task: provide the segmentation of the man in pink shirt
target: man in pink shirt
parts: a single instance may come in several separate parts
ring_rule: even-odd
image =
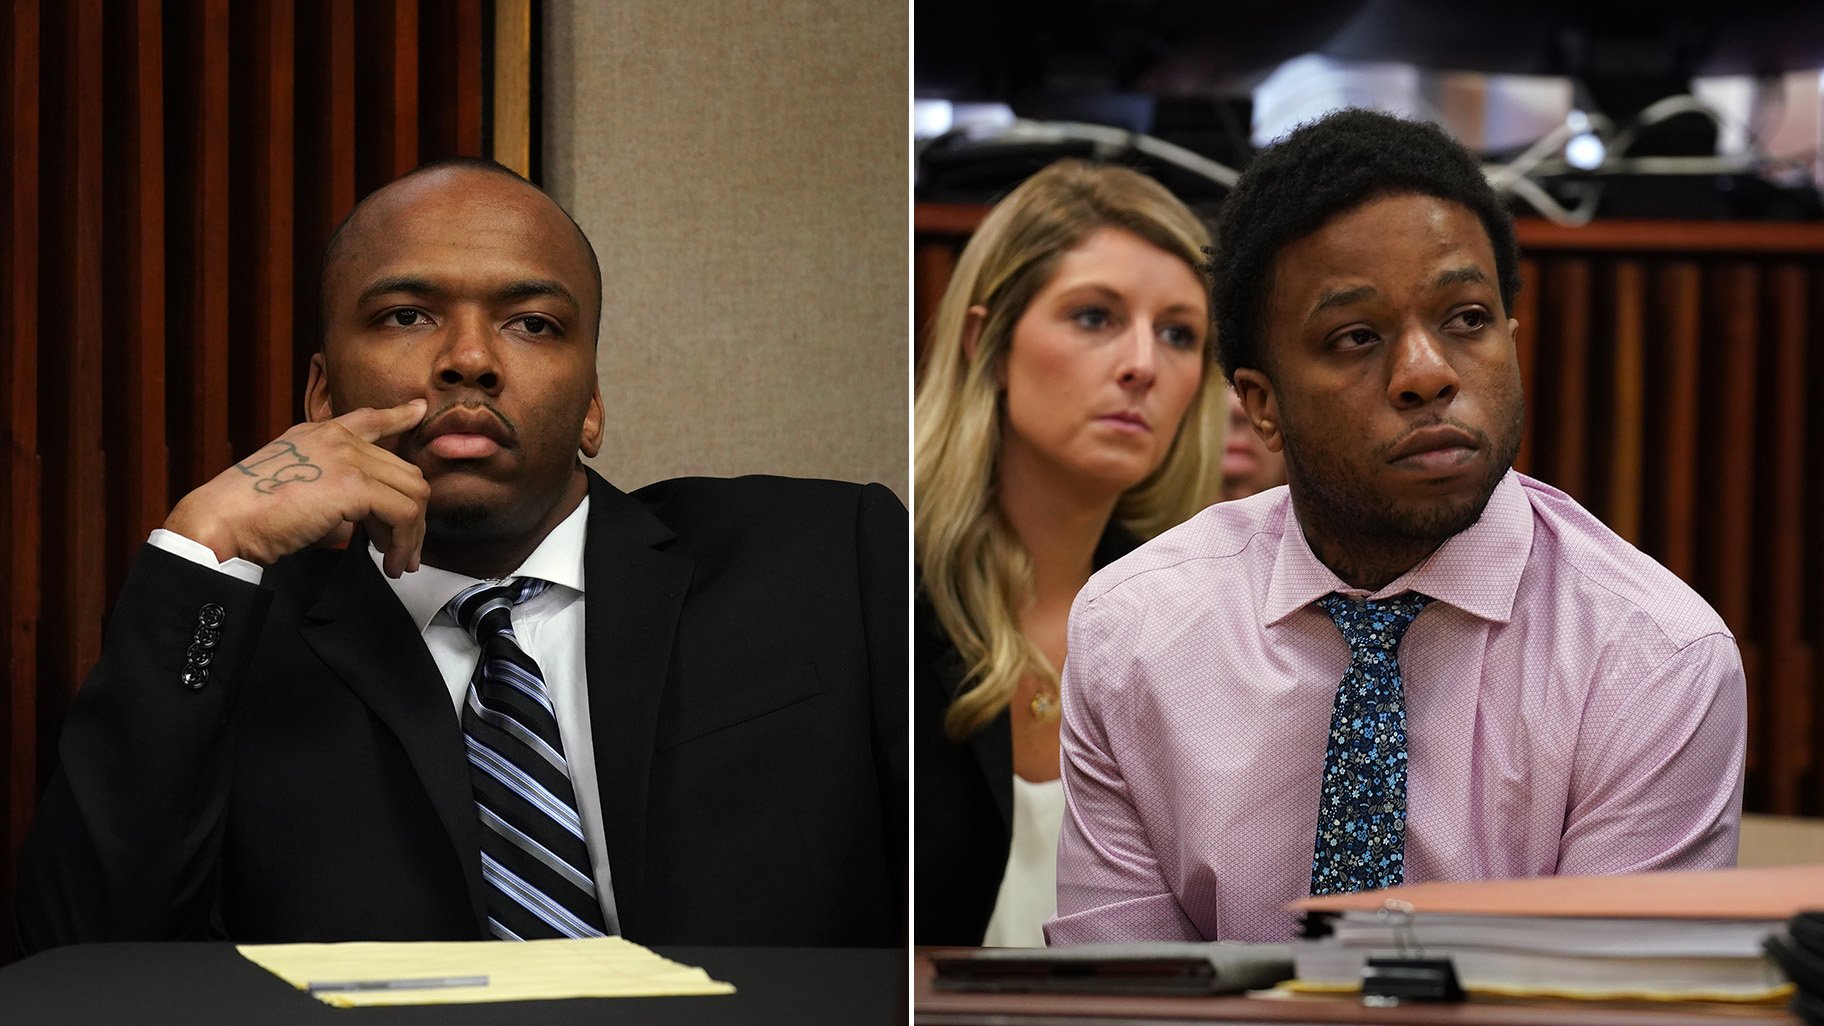
[[[1735,862],[1745,741],[1745,684],[1738,649],[1721,619],[1674,575],[1624,542],[1562,492],[1512,471],[1524,409],[1510,308],[1520,280],[1512,222],[1467,153],[1435,128],[1350,110],[1305,126],[1257,157],[1223,207],[1214,271],[1220,356],[1259,436],[1286,459],[1288,487],[1212,507],[1096,574],[1074,604],[1063,680],[1066,813],[1059,850],[1058,915],[1046,927],[1050,943],[1154,939],[1285,940],[1295,927],[1285,904],[1305,895],[1434,880],[1728,867]]]

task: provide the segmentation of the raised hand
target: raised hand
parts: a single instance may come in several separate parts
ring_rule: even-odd
[[[375,444],[415,428],[425,416],[427,401],[419,398],[389,409],[361,408],[327,421],[296,425],[269,444],[182,498],[162,526],[211,548],[220,560],[239,557],[265,566],[354,524],[363,524],[384,556],[384,570],[391,578],[418,568],[425,530],[425,511],[431,489],[419,468]]]

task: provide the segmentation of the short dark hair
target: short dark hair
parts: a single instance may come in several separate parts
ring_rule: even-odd
[[[1457,203],[1471,211],[1483,225],[1493,249],[1502,303],[1509,311],[1520,286],[1519,259],[1512,218],[1467,150],[1436,126],[1360,109],[1347,109],[1305,124],[1254,157],[1219,211],[1212,274],[1219,360],[1231,382],[1238,368],[1263,368],[1264,324],[1275,258],[1285,247],[1315,232],[1336,216],[1381,196],[1414,193]]]
[[[328,271],[340,254],[344,231],[371,197],[387,186],[383,186],[362,199],[335,227],[325,245],[318,271],[318,346],[320,350],[326,340],[330,317],[327,291]],[[463,169],[503,175],[543,193],[543,189],[516,171],[490,158],[474,156],[455,156],[428,162],[395,179],[387,185],[420,175],[444,170]],[[576,220],[554,200],[572,225],[589,258],[594,281],[597,304],[597,332],[599,340],[601,306],[604,300],[602,274],[599,260],[591,242]]]

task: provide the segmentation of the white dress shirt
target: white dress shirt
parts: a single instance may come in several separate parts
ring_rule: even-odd
[[[511,577],[538,577],[555,585],[511,610],[516,641],[540,666],[555,713],[608,932],[618,934],[618,918],[612,889],[590,726],[585,651],[584,557],[589,499],[585,497],[577,509],[549,533]],[[444,609],[451,598],[481,580],[425,564],[417,571],[385,579],[419,629],[449,691],[452,713],[458,720],[472,674],[481,654],[478,646]],[[150,544],[257,585],[263,568],[246,560],[218,561],[209,547],[164,529],[153,531]],[[384,555],[370,543],[369,554],[379,568]]]
[[[1046,947],[1042,925],[1056,914],[1057,847],[1065,805],[1061,780],[1031,782],[1013,773],[1013,825],[1008,861],[982,945],[993,947]]]

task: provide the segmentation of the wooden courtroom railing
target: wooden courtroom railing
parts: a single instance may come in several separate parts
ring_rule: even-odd
[[[9,0],[0,10],[0,354],[4,368],[5,498],[0,503],[0,660],[6,669],[7,697],[0,705],[0,747],[6,780],[0,862],[0,962],[11,955],[11,890],[16,852],[55,760],[55,742],[68,702],[98,654],[107,607],[140,543],[179,497],[299,419],[304,368],[316,346],[317,262],[329,232],[362,195],[423,160],[484,152],[485,46],[496,14],[529,23],[530,0],[259,0]],[[511,162],[524,172],[529,149],[521,138]],[[527,54],[515,54],[520,76],[529,75]],[[523,81],[517,124],[525,128]]]
[[[1824,406],[1809,399],[1824,392],[1824,225],[1621,221],[1571,229],[1524,218],[1518,225],[1525,284],[1512,313],[1520,322],[1519,353],[1528,399],[1527,429],[1518,467],[1570,493],[1621,535],[1665,564],[1712,602],[1736,635],[1747,667],[1750,722],[1746,807],[1755,812],[1824,816],[1824,590],[1806,584],[1824,578],[1824,545],[1806,533],[1824,525]],[[915,210],[914,293],[919,342],[963,244],[987,208],[923,203]]]

